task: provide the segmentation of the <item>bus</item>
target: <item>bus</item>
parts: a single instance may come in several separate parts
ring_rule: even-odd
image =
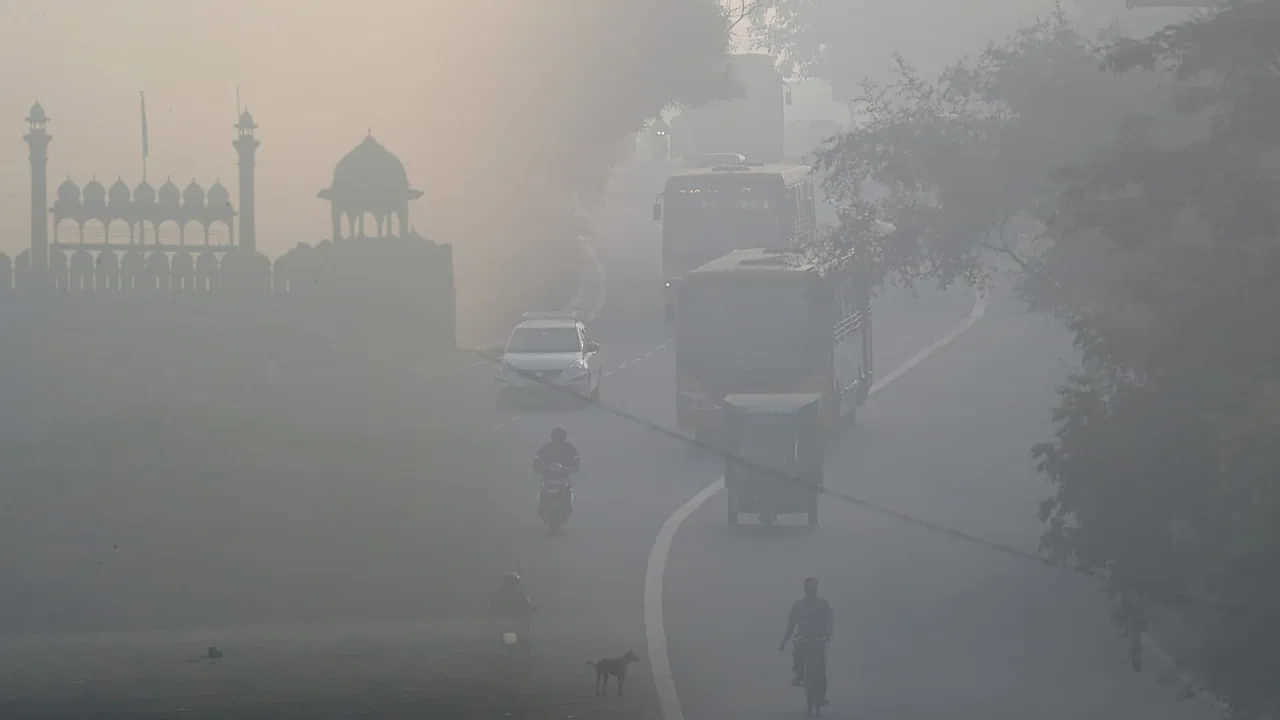
[[[734,250],[688,273],[679,290],[675,338],[677,423],[682,431],[704,441],[715,442],[723,415],[724,397],[739,394],[819,394],[822,399],[819,413],[826,437],[833,433],[842,419],[851,418],[869,393],[873,375],[870,288],[851,251],[824,258],[797,251],[757,248]]]
[[[686,273],[732,250],[746,248],[793,249],[811,244],[817,236],[815,197],[816,192],[811,168],[804,165],[763,165],[731,164],[685,170],[670,177],[654,208],[654,219],[662,221],[661,259],[665,314],[668,320],[673,319],[678,286]]]
[[[775,58],[765,54],[735,54],[728,57],[726,71],[732,85],[731,96],[687,109],[681,113],[677,125],[682,136],[677,141],[686,155],[703,155],[723,153],[743,153],[752,162],[773,163],[782,162],[784,155],[784,107],[788,93],[782,77],[776,69]]]

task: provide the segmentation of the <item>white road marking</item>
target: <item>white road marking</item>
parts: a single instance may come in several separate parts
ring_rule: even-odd
[[[666,565],[674,537],[685,520],[725,487],[722,476],[693,496],[670,515],[661,528],[649,555],[643,594],[643,613],[650,666],[659,700],[662,720],[685,720],[670,665],[663,614],[663,587]],[[943,349],[972,327],[985,313],[987,300],[979,294],[968,317],[938,340],[914,355],[871,387],[869,395],[877,394],[929,357]]]
[[[644,586],[644,617],[651,672],[654,680],[659,698],[662,720],[684,720],[670,665],[664,624],[662,596],[664,575],[672,541],[681,524],[708,499],[724,488],[724,482],[722,478],[703,489],[678,509],[666,520],[657,537],[649,555]]]
[[[987,302],[985,296],[979,295],[976,300],[968,317],[961,323],[945,334],[938,340],[918,352],[879,381],[873,384],[869,392],[873,395],[893,382],[931,356],[944,348],[972,327],[985,313]]]

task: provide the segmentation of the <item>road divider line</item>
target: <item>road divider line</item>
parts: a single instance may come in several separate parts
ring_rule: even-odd
[[[685,720],[670,664],[665,627],[663,604],[663,589],[665,572],[673,540],[683,523],[704,504],[724,488],[724,478],[722,477],[704,488],[674,511],[662,525],[648,558],[643,593],[643,614],[650,667],[659,701],[662,720]],[[872,385],[868,393],[873,397],[931,356],[941,351],[970,329],[985,313],[987,302],[985,295],[979,294],[968,316],[939,339],[917,353]]]
[[[722,478],[703,489],[674,512],[664,523],[650,552],[646,572],[643,603],[647,645],[651,671],[658,694],[662,720],[684,720],[670,665],[663,613],[663,580],[672,542],[676,533],[684,521],[704,503],[725,487]]]
[[[985,313],[987,302],[985,295],[979,295],[966,319],[945,334],[935,342],[924,348],[889,373],[871,387],[869,392],[872,396],[889,385],[930,357],[946,347],[971,328]]]

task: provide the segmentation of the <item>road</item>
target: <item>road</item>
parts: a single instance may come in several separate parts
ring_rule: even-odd
[[[661,430],[674,426],[673,357],[659,313],[656,254],[644,191],[600,216],[589,294],[608,293],[593,323],[608,367],[600,406],[557,409],[495,410],[492,367],[476,361],[448,381],[469,389],[467,412],[489,414],[490,449],[514,470],[495,490],[511,521],[500,542],[540,605],[534,632],[537,660],[524,690],[496,700],[471,682],[484,675],[489,634],[466,621],[339,625],[295,631],[272,629],[141,638],[84,639],[0,647],[0,671],[26,673],[8,691],[16,709],[71,695],[128,715],[200,717],[389,717],[660,718],[664,699],[655,690],[644,601],[645,579],[656,535],[669,517],[719,476],[719,463]],[[837,614],[838,633],[831,649],[832,718],[1208,718],[1202,707],[1175,702],[1174,692],[1131,670],[1106,616],[1104,597],[1088,581],[957,541],[827,497],[821,505],[822,527],[816,535],[788,528],[728,531],[720,495],[690,514],[670,545],[662,598],[671,670],[684,718],[798,717],[803,697],[787,683],[788,659],[775,653],[785,613],[806,575],[818,575]],[[998,294],[970,330],[883,389],[870,402],[827,465],[827,485],[885,505],[1016,546],[1033,548],[1039,529],[1034,510],[1048,490],[1032,468],[1028,448],[1047,436],[1055,386],[1072,368],[1069,339],[1048,320],[1023,314],[1015,300]],[[971,291],[888,292],[876,305],[876,367],[881,378],[966,320],[974,299]],[[576,506],[565,535],[549,538],[533,513],[537,484],[524,467],[555,424],[565,427],[584,457]],[[593,698],[586,661],[630,650],[638,654],[624,697]],[[216,641],[231,648],[221,666],[173,662],[179,648],[201,648]],[[457,701],[443,706],[442,691]]]
[[[1188,718],[1208,716],[1203,706],[1177,702],[1172,691],[1129,669],[1125,649],[1108,623],[1105,605],[1093,581],[977,546],[829,497],[821,504],[822,530],[816,536],[787,528],[728,531],[720,497],[691,516],[673,544],[666,585],[666,616],[672,664],[686,718],[771,718],[794,714],[804,706],[800,692],[788,687],[789,658],[775,654],[789,603],[800,596],[802,577],[816,575],[837,616],[837,632],[830,648],[831,717],[884,718]],[[1047,410],[1054,401],[1053,386],[1070,369],[1069,342],[1047,319],[1025,316],[1012,299],[996,298],[984,318],[968,333],[873,398],[850,438],[827,463],[827,485],[874,503],[1019,548],[1034,550],[1038,531],[1035,506],[1049,491],[1034,471],[1028,449],[1049,432]]]
[[[839,617],[840,631],[831,649],[833,717],[954,718],[1035,717],[1196,718],[1213,716],[1204,705],[1181,702],[1151,674],[1134,673],[1107,617],[1106,603],[1094,582],[935,534],[830,498],[822,504],[823,529],[815,536],[790,528],[727,530],[721,494],[691,515],[672,545],[663,594],[670,661],[685,718],[774,717],[796,713],[803,698],[787,684],[788,658],[775,654],[786,610],[807,574],[819,575]],[[1056,386],[1074,367],[1070,338],[1051,319],[1028,315],[1005,291],[992,298],[988,312],[967,332],[885,388],[868,404],[850,435],[828,462],[828,485],[868,500],[1016,547],[1034,550],[1040,529],[1035,509],[1050,490],[1035,472],[1028,448],[1048,436]],[[567,537],[544,542],[531,519],[523,530],[521,559],[536,590],[556,610],[555,630],[572,634],[597,654],[616,654],[645,645],[640,585],[654,534],[675,509],[718,477],[719,463],[692,453],[680,443],[598,407],[569,415],[521,414],[509,422],[504,446],[529,454],[554,422],[566,427],[587,458],[578,510]],[[656,301],[657,284],[632,240],[599,249],[609,275],[611,304],[596,322],[611,368],[604,404],[671,427],[673,358],[647,302]],[[877,367],[881,377],[962,323],[973,302],[970,292],[889,292],[877,306]],[[659,700],[648,693],[614,709],[654,718]],[[635,674],[649,683],[647,662]]]

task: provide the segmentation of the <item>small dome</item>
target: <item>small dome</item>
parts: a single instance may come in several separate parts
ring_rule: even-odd
[[[28,117],[26,119],[33,124],[39,124],[47,122],[49,119],[42,106],[39,102],[35,102],[30,108]]]
[[[182,196],[182,203],[184,208],[204,207],[205,194],[203,188],[193,179],[183,191]]]
[[[218,181],[216,181],[209,189],[207,193],[207,204],[212,208],[221,208],[229,204],[229,194],[225,187]]]
[[[105,189],[102,184],[95,179],[86,184],[83,189],[83,202],[84,206],[87,210],[94,211],[105,209],[106,205],[105,197],[106,193]]]
[[[235,127],[242,129],[255,129],[258,127],[247,107],[240,115],[238,124]]]
[[[179,204],[179,191],[177,187],[170,178],[160,187],[158,193],[158,203],[163,207],[171,209],[176,209]]]
[[[108,199],[110,207],[117,208],[128,207],[131,203],[131,194],[128,187],[119,177],[112,185],[109,191]]]
[[[345,199],[357,205],[374,206],[384,203],[397,204],[406,198],[410,189],[406,171],[401,161],[370,135],[340,160],[334,170],[332,186],[328,193],[336,199]]]
[[[133,196],[135,204],[142,205],[147,205],[154,204],[156,197],[156,191],[147,182],[143,181],[135,188]]]
[[[59,185],[56,192],[57,202],[61,204],[68,204],[79,205],[81,198],[81,192],[78,185],[68,178]]]

